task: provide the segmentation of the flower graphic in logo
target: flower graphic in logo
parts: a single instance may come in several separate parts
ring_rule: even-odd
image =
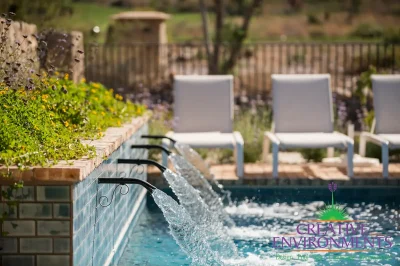
[[[327,221],[342,221],[349,220],[349,218],[346,213],[345,208],[342,207],[334,203],[334,193],[337,189],[337,184],[333,182],[332,182],[328,184],[328,188],[329,190],[332,194],[332,200],[331,205],[326,205],[319,211],[318,216],[320,220]]]

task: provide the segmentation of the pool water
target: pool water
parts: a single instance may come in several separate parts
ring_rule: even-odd
[[[296,231],[296,226],[306,220],[314,220],[319,209],[330,200],[330,192],[325,189],[289,189],[251,189],[245,188],[232,190],[232,196],[235,204],[225,208],[237,225],[228,229],[229,234],[233,239],[239,250],[240,258],[225,261],[227,265],[241,265],[245,266],[268,265],[400,265],[400,213],[400,189],[342,189],[342,193],[334,196],[340,205],[346,207],[346,211],[352,220],[362,220],[368,226],[368,230],[374,234],[389,237],[394,243],[391,248],[380,248],[370,249],[366,252],[295,252],[292,248],[278,249],[273,246],[273,237],[284,236],[288,237]],[[169,232],[168,225],[161,212],[150,196],[146,207],[132,231],[126,248],[118,265],[122,266],[135,265],[143,266],[147,265],[156,266],[191,265],[191,260],[182,252]]]

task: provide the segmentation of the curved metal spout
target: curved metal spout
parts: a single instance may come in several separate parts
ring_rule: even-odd
[[[157,139],[169,139],[173,144],[177,143],[175,142],[177,141],[172,138],[162,135],[142,135],[141,138]]]
[[[109,184],[118,184],[122,185],[131,184],[138,184],[143,186],[144,187],[151,193],[156,189],[156,187],[149,183],[140,179],[132,178],[98,178],[98,183]]]
[[[135,144],[130,146],[132,147],[130,148],[134,149],[136,148],[149,149],[147,150],[152,149],[159,149],[166,153],[168,155],[170,155],[172,152],[166,148],[160,145],[145,144],[141,145],[143,144]]]
[[[143,165],[141,164],[147,165],[151,165],[155,166],[162,172],[166,171],[168,169],[162,165],[161,165],[155,161],[151,160],[141,159],[117,159],[117,163],[120,164],[130,164]]]

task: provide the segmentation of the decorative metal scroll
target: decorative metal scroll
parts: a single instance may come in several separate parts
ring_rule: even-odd
[[[106,207],[110,206],[115,197],[116,190],[119,188],[119,193],[122,195],[127,195],[125,194],[129,193],[129,186],[125,184],[119,184],[117,185],[116,185],[112,192],[111,199],[106,196],[101,196],[99,199],[99,203],[102,207]],[[123,189],[125,186],[126,190],[124,191]],[[104,202],[105,200],[105,204]]]
[[[102,207],[106,207],[110,206],[113,201],[114,200],[117,193],[121,195],[125,195],[129,193],[130,189],[128,185],[126,184],[117,184],[111,193],[111,197],[104,195],[99,198],[99,203]],[[131,164],[133,165],[129,165],[130,167],[129,171],[128,172],[124,171],[121,171],[116,173],[117,177],[122,178],[132,178],[138,175],[140,175],[144,173],[145,169],[143,164],[138,165],[136,164]],[[128,166],[128,164],[125,164],[124,167]],[[118,168],[118,163],[117,165],[117,170]]]

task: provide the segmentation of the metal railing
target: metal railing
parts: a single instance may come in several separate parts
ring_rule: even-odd
[[[256,95],[267,96],[271,88],[271,74],[320,73],[331,73],[332,89],[339,94],[350,95],[354,92],[359,75],[371,65],[375,66],[379,73],[400,73],[400,44],[387,44],[380,42],[265,42],[245,44],[242,49],[241,53],[233,72],[235,79],[235,95],[258,96]],[[100,82],[111,88],[122,88],[133,93],[139,92],[145,88],[156,92],[160,83],[169,82],[170,74],[208,74],[208,65],[206,57],[206,48],[204,44],[179,43],[175,44],[155,44],[135,43],[133,44],[107,44],[98,46],[90,45],[86,46],[85,67],[86,80]],[[229,44],[224,44],[221,49],[221,55],[222,61],[227,59],[229,55]]]

